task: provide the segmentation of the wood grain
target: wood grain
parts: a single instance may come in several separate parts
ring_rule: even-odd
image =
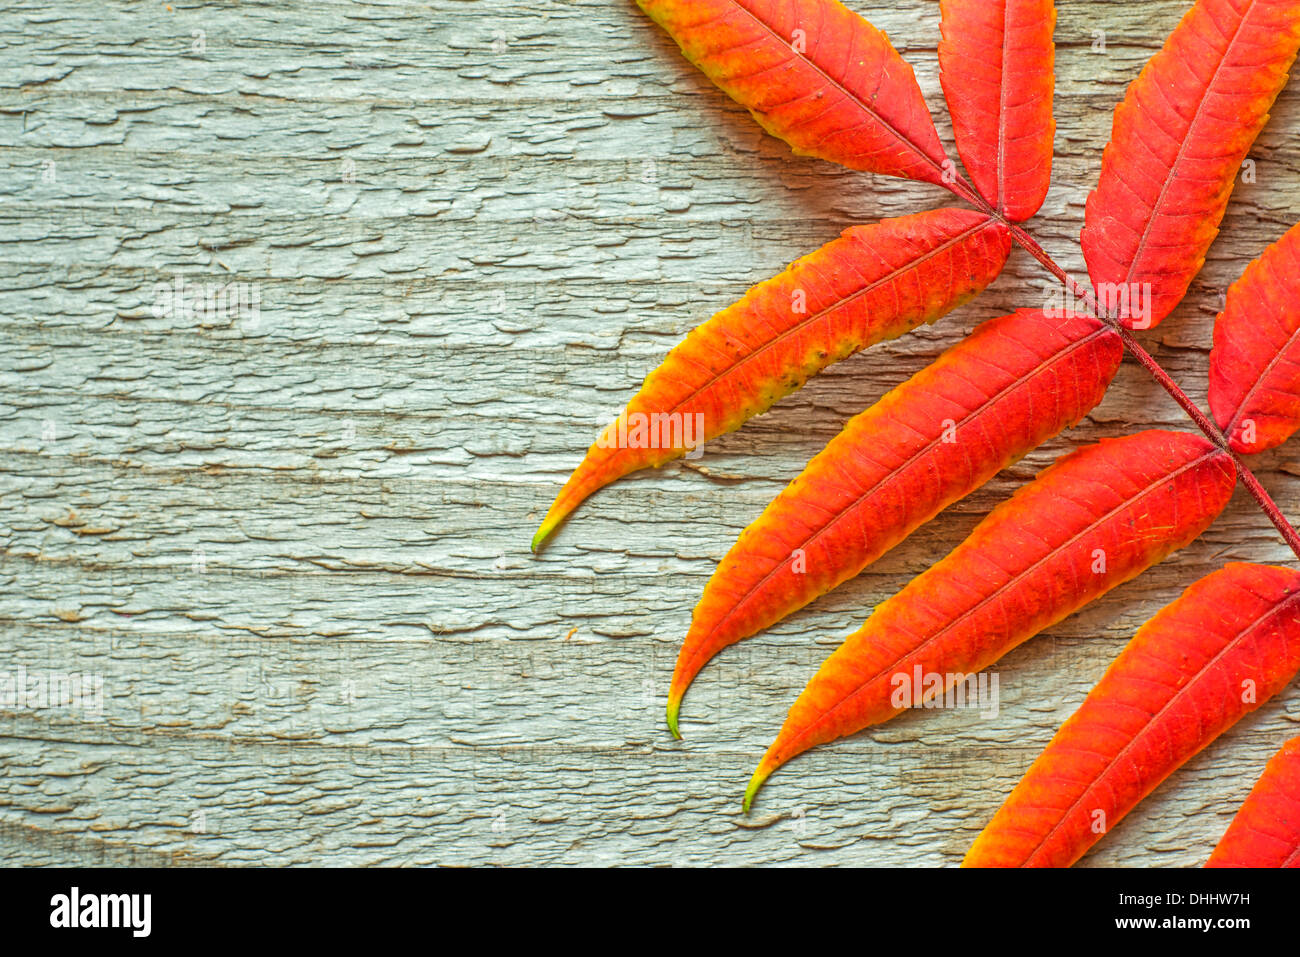
[[[8,0],[0,5],[0,343],[0,670],[101,675],[103,714],[31,708],[0,709],[0,857],[6,864],[953,864],[1138,624],[1194,579],[1230,559],[1286,562],[1288,553],[1243,493],[1199,543],[1000,662],[1001,713],[921,712],[803,757],[770,783],[752,819],[738,813],[742,786],[794,697],[833,645],[1015,487],[1067,448],[1141,427],[1181,425],[1180,412],[1129,363],[1095,414],[918,532],[864,575],[772,630],[724,653],[695,683],[676,744],[661,724],[670,666],[704,581],[737,534],[845,421],[987,317],[1041,301],[1049,288],[1036,264],[1019,253],[990,292],[933,327],[846,361],[694,461],[629,478],[593,497],[538,559],[526,547],[536,522],[605,419],[685,330],[849,224],[942,204],[939,191],[794,158],[689,67],[665,37],[624,0],[565,2],[82,2],[53,5]],[[1033,227],[1053,254],[1081,275],[1077,236],[1114,104],[1185,8],[1184,2],[1061,2],[1054,187]],[[1177,774],[1088,856],[1083,864],[1201,864],[1270,756],[1300,725],[1300,696],[1292,690],[1251,716]],[[1290,89],[1253,152],[1257,182],[1240,185],[1206,267],[1178,312],[1144,340],[1198,401],[1204,399],[1211,323],[1227,284],[1300,213],[1300,88]],[[930,104],[937,107],[937,3],[901,0],[869,11],[914,66]],[[260,315],[154,315],[157,283],[246,283],[260,295]],[[1300,518],[1300,454],[1293,443],[1259,458],[1263,482]]]

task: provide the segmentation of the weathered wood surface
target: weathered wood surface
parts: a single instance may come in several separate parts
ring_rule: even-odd
[[[103,717],[28,708],[0,711],[0,858],[6,863],[332,863],[952,864],[1135,627],[1192,580],[1229,559],[1286,560],[1286,552],[1244,494],[1197,544],[1002,661],[1000,716],[921,712],[803,757],[773,778],[749,820],[739,814],[739,792],[789,703],[836,641],[1034,471],[1074,444],[1182,419],[1160,392],[1127,363],[1106,401],[1091,417],[928,525],[861,577],[775,629],[721,655],[687,696],[682,744],[662,728],[662,701],[676,648],[705,579],[737,533],[840,425],[984,318],[1043,298],[1043,273],[1019,253],[993,290],[938,325],[845,362],[693,463],[630,478],[591,499],[539,559],[526,550],[535,523],[608,414],[689,326],[852,223],[941,204],[938,191],[794,158],[714,90],[626,0],[565,2],[4,2],[0,15],[0,227],[0,532],[0,671],[88,672],[104,678]],[[1116,100],[1185,9],[1184,2],[1059,3],[1056,175],[1047,206],[1034,225],[1049,249],[1081,273],[1075,241]],[[1091,854],[1086,864],[1200,864],[1271,753],[1300,726],[1300,696],[1293,691],[1250,717],[1165,785]],[[1225,284],[1300,214],[1300,88],[1290,89],[1254,151],[1258,182],[1240,186],[1208,265],[1179,312],[1145,340],[1197,398],[1204,396],[1210,325]],[[260,318],[154,316],[155,283],[244,281],[261,294]],[[866,11],[907,56],[936,107],[937,3],[901,0]],[[1262,457],[1260,475],[1293,515],[1300,515],[1296,444]]]

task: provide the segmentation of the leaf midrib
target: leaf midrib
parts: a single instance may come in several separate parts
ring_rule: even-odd
[[[919,146],[886,120],[859,97],[828,73],[823,68],[804,53],[794,50],[773,25],[764,20],[760,16],[739,0],[730,0],[732,4],[742,11],[780,43],[790,49],[792,56],[801,60],[819,74],[830,84],[841,91],[844,95],[930,167],[942,176],[943,170],[942,165],[930,157]],[[890,50],[902,61],[901,56],[892,45],[887,43]],[[863,19],[870,29],[879,31],[871,24]]]
[[[999,216],[1005,216],[1007,171],[1005,165],[1005,154],[1008,119],[1008,108],[1009,84],[1007,80],[1007,61],[1010,38],[1012,4],[1015,0],[1004,0],[1003,13],[1003,31],[1000,70],[998,74],[1000,87],[999,96],[997,167],[997,187],[996,208]]]
[[[955,618],[920,644],[909,650],[903,657],[912,656],[922,652],[983,607],[1019,583],[1034,572],[1043,564],[1063,552],[1084,536],[1111,519],[1118,513],[1132,506],[1161,486],[1217,456],[1227,454],[1214,447],[1179,468],[1156,479],[1141,490],[1087,525],[1065,542],[1050,551]],[[869,686],[898,664],[899,658],[895,662],[860,682],[857,688],[805,726],[799,737],[806,738],[826,721],[831,714],[850,703]],[[911,588],[929,572],[915,578],[907,588]],[[897,601],[901,592],[890,601]],[[932,566],[931,571],[940,566]]]
[[[986,413],[1006,396],[1040,374],[1045,368],[1055,364],[1109,331],[1109,327],[1102,325],[1082,339],[1073,342],[1042,361],[1032,370],[1021,376],[962,417],[956,427],[963,427]],[[914,451],[903,463],[838,511],[832,519],[798,544],[795,548],[807,548],[828,533],[851,512],[860,507],[865,500],[896,480],[908,469],[940,443],[942,435]],[[785,563],[781,562],[754,584],[710,630],[710,634],[717,632],[774,576]]]
[[[1207,100],[1217,81],[1224,66],[1248,19],[1255,8],[1256,0],[1249,0],[1249,4],[1228,41],[1212,75],[1202,91],[1191,121],[1188,125],[1177,154],[1167,173],[1156,201],[1151,207],[1136,249],[1125,273],[1123,282],[1125,286],[1131,282],[1135,270],[1145,250],[1158,211],[1162,207],[1169,189],[1177,178],[1186,151],[1193,138],[1192,134],[1200,120]]]
[[[668,415],[678,412],[717,383],[793,335],[832,312],[886,284],[896,281],[900,276],[939,255],[985,228],[998,223],[995,219],[988,217],[897,268],[891,269],[888,274],[869,283],[793,325],[751,352],[730,363],[725,369],[715,373],[690,393],[670,407]]]

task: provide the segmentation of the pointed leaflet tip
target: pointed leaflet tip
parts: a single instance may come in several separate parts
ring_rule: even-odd
[[[647,378],[616,421],[605,429],[560,491],[542,524],[546,532],[563,521],[587,496],[632,471],[667,464],[764,411],[827,366],[883,340],[895,338],[936,319],[979,293],[999,275],[1010,251],[1011,235],[1005,227],[977,211],[946,208],[849,228],[842,236],[792,264],[786,271],[750,289],[745,296],[692,331]]]
[[[744,795],[742,805],[742,811],[748,815],[754,798],[776,766],[766,755],[751,778]]]
[[[587,454],[557,494],[532,541],[532,549],[534,554],[569,517],[576,508],[591,494],[630,471],[643,466],[638,464],[619,449],[609,449],[603,442],[604,432],[601,439],[588,450]],[[659,465],[661,461],[649,460],[645,465]],[[607,427],[606,431],[617,428],[617,422]],[[664,452],[665,458],[672,455]]]
[[[696,607],[674,669],[670,694],[680,699],[702,669],[726,647],[759,632],[852,577],[948,505],[977,488],[1010,463],[1081,418],[1101,400],[1123,357],[1120,336],[1095,319],[1026,309],[988,321],[929,366],[850,421],[739,537],[712,574]]]
[[[549,537],[554,530],[556,524],[549,521],[544,521],[535,534],[531,541],[530,548],[531,552],[535,554],[538,552],[539,548]]]
[[[900,699],[899,676],[976,675],[1016,646],[1194,540],[1228,504],[1236,479],[1232,458],[1199,435],[1153,430],[1088,446],[1066,455],[990,513],[955,550],[876,608],[870,618],[829,656],[793,705],[768,755],[777,765],[810,748],[888,720],[916,702],[920,684],[909,681]],[[1093,563],[1104,554],[1105,567]]]
[[[667,703],[666,718],[669,729],[675,739],[681,740],[681,735],[678,726],[678,718],[681,702],[681,698],[680,694],[674,696],[671,692]]]
[[[696,620],[693,614],[692,626],[688,631],[676,661],[668,692],[667,718],[670,729],[677,738],[681,738],[678,728],[678,717],[682,701],[694,678],[708,658],[697,658],[694,638],[696,631]]]

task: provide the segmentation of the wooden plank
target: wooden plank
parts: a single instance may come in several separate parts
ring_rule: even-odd
[[[937,191],[794,158],[709,85],[629,2],[304,2],[0,4],[0,140],[6,165],[0,204],[0,671],[101,676],[102,708],[0,710],[0,858],[7,863],[952,864],[1136,626],[1193,579],[1229,559],[1286,561],[1287,552],[1243,494],[1202,541],[1002,661],[1000,714],[918,713],[806,756],[772,779],[751,819],[739,815],[739,791],[793,697],[836,641],[1038,468],[1073,446],[1142,427],[1183,425],[1176,407],[1128,364],[1105,401],[1081,426],[1027,457],[841,589],[710,665],[685,703],[683,743],[662,729],[663,696],[678,643],[704,582],[735,536],[848,418],[987,317],[1042,300],[1051,286],[1023,254],[986,295],[934,326],[844,362],[692,463],[632,477],[593,498],[540,558],[526,549],[537,520],[604,420],[683,332],[789,261],[858,222],[942,204]],[[1056,181],[1034,229],[1054,255],[1081,275],[1076,239],[1114,104],[1186,6],[1166,1],[1059,5]],[[1266,759],[1300,722],[1300,700],[1291,692],[1242,723],[1154,795],[1089,857],[1086,864],[1201,864]],[[1221,236],[1184,306],[1146,340],[1193,396],[1204,397],[1210,326],[1225,285],[1293,221],[1300,188],[1300,91],[1285,92],[1254,152],[1257,182],[1239,187]],[[937,107],[936,5],[904,0],[868,12],[904,52]],[[166,313],[159,288],[178,279],[189,289],[237,281],[259,297],[256,315]],[[1300,499],[1300,457],[1286,447],[1260,457],[1262,478],[1287,508]]]

